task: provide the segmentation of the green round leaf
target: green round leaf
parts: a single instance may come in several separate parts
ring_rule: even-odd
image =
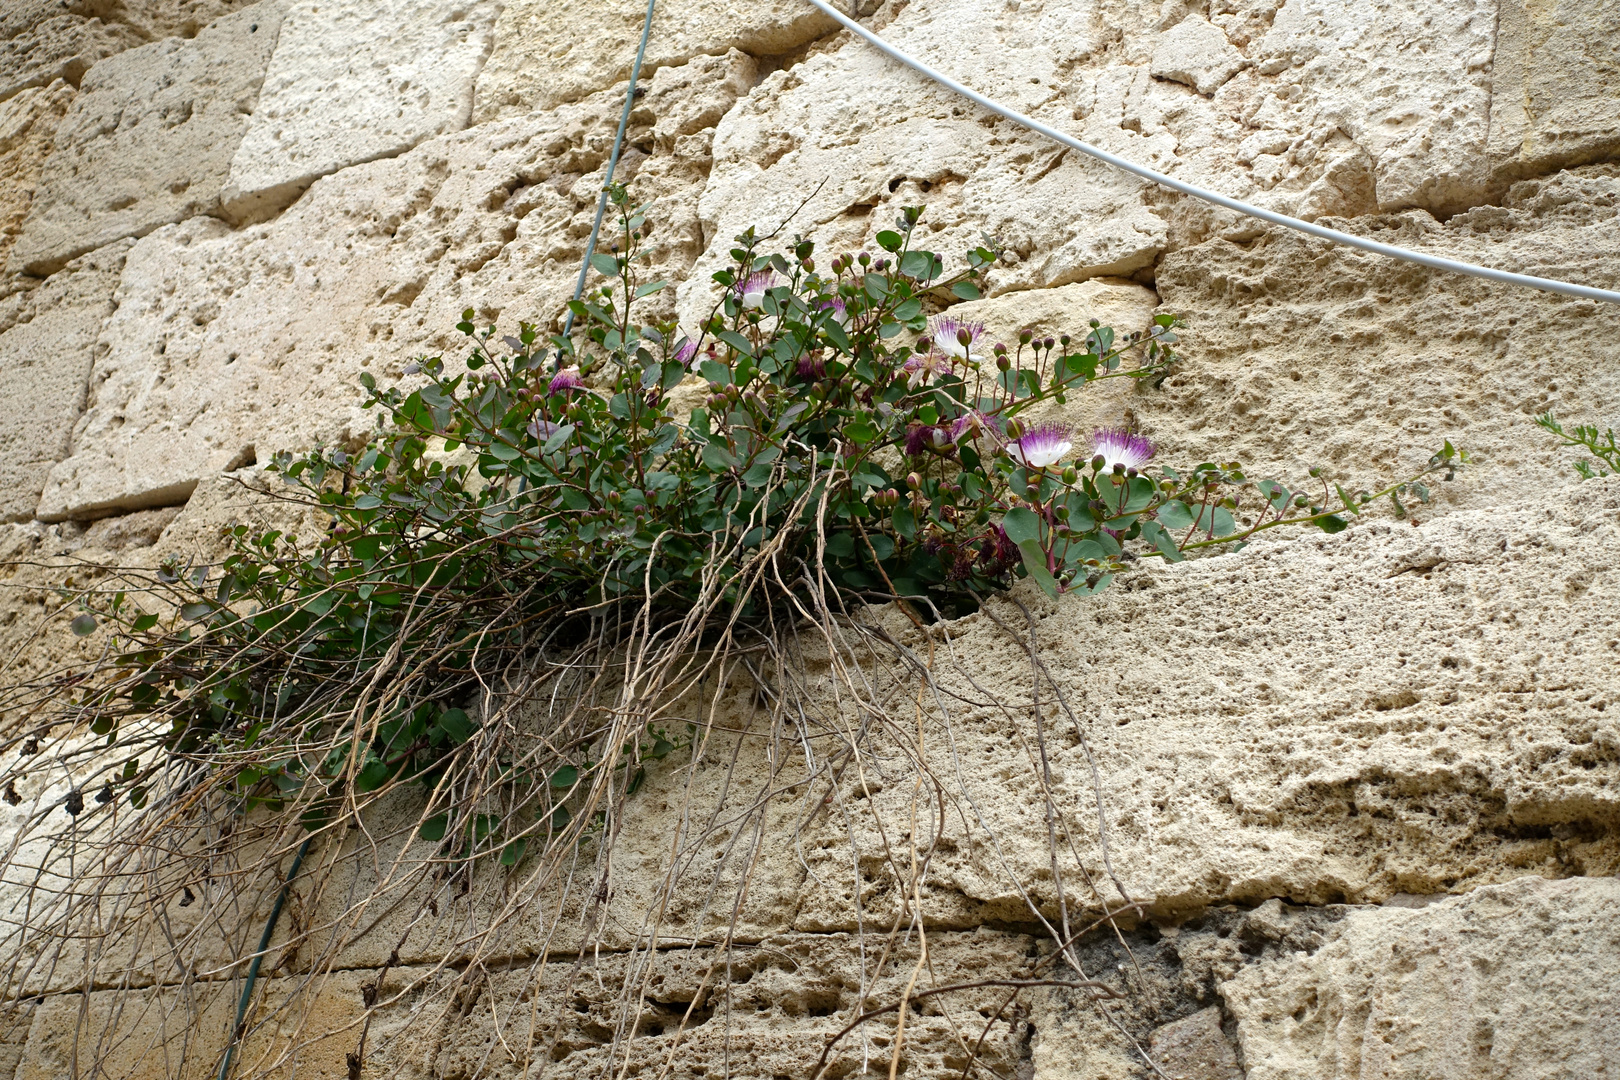
[[[552,774],[549,781],[551,787],[559,789],[567,789],[572,787],[577,783],[579,775],[577,767],[572,766],[563,766]]]
[[[97,628],[97,621],[94,616],[88,613],[82,613],[74,618],[71,623],[72,632],[78,636],[86,636],[94,632]]]

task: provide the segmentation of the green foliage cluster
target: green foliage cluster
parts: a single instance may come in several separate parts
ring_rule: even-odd
[[[1447,444],[1423,473],[1375,493],[1353,493],[1313,475],[1299,486],[1249,477],[1236,462],[1149,468],[1152,447],[1127,431],[1080,436],[1028,412],[1106,379],[1159,383],[1177,362],[1175,318],[1159,315],[1146,333],[1122,335],[1094,322],[1080,334],[989,343],[981,326],[949,317],[952,302],[980,297],[995,251],[971,250],[959,270],[914,245],[920,207],[877,236],[881,253],[838,254],[820,268],[809,240],[772,253],[752,231],[739,237],[710,317],[687,338],[671,322],[639,322],[636,311],[666,283],[642,280],[642,213],[615,187],[619,244],[592,259],[600,280],[572,309],[579,333],[545,340],[532,324],[505,338],[465,317],[459,328],[472,340],[464,364],[426,357],[411,368],[412,388],[364,386],[383,423],[365,448],[278,455],[270,466],[331,521],[314,540],[236,527],[233,553],[216,569],[164,568],[161,613],[119,598],[102,612],[119,626],[114,676],[85,697],[96,731],[112,738],[129,718],[162,718],[164,753],[232,772],[241,796],[275,805],[313,786],[327,795],[308,814],[321,822],[338,798],[414,777],[436,786],[479,736],[472,695],[496,671],[526,651],[570,645],[606,619],[769,631],[833,596],[836,605],[901,600],[918,621],[964,614],[985,594],[1026,576],[1050,595],[1097,593],[1133,561],[1241,546],[1258,533],[1290,525],[1339,532],[1374,499],[1429,498],[1424,475],[1452,472],[1465,459]],[[650,729],[624,746],[604,746],[587,730],[555,745],[551,764],[502,777],[536,794],[542,819],[566,824],[568,800],[592,772],[612,765],[631,791],[646,767],[682,742]],[[517,851],[472,821],[473,842]],[[127,778],[139,803],[141,767]],[[423,834],[443,837],[442,817]]]
[[[1582,480],[1620,474],[1620,445],[1612,428],[1602,432],[1594,425],[1579,425],[1566,430],[1550,411],[1537,417],[1537,424],[1559,438],[1564,446],[1580,447],[1590,452],[1599,461],[1596,469],[1585,459],[1578,460],[1573,467]]]

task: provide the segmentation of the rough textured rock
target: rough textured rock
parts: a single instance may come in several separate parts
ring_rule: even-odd
[[[1324,946],[1313,954],[1267,960],[1244,971],[1220,989],[1237,1022],[1248,1080],[1290,1080],[1323,1077],[1449,1078],[1612,1077],[1620,1060],[1620,923],[1615,918],[1620,882],[1608,877],[1552,882],[1522,880],[1414,909],[1387,907],[1352,911],[1337,925]]]
[[[1508,180],[1614,156],[1620,152],[1620,12],[1611,5],[1565,0],[1549,3],[1502,0],[1498,8],[1497,40],[1492,63],[1492,104],[1489,148],[1493,167]]]
[[[1190,16],[1164,34],[1153,53],[1149,69],[1154,77],[1167,79],[1194,87],[1201,95],[1210,96],[1248,63],[1243,56],[1230,42],[1223,31],[1199,16]]]
[[[47,86],[59,78],[76,87],[93,64],[142,42],[141,34],[129,26],[107,23],[75,13],[69,0],[12,0],[0,16],[0,100],[4,100],[27,88]]]
[[[1549,409],[1566,419],[1606,425],[1620,423],[1620,375],[1596,342],[1620,327],[1620,308],[1446,274],[1277,232],[1250,246],[1217,240],[1165,257],[1155,279],[1166,309],[1188,317],[1184,339],[1190,363],[1165,383],[1165,394],[1134,396],[1130,414],[1162,445],[1188,448],[1217,439],[1248,466],[1297,478],[1316,464],[1359,486],[1419,465],[1447,439],[1479,456],[1481,484],[1471,502],[1529,494],[1566,468],[1570,456],[1532,425],[1535,415]],[[1393,243],[1543,276],[1615,288],[1620,272],[1607,237],[1620,214],[1620,169],[1604,164],[1515,185],[1500,206],[1479,207],[1439,225],[1423,213],[1359,220],[1348,227]]]
[[[86,255],[26,296],[27,307],[14,324],[0,334],[0,411],[9,418],[0,430],[0,521],[24,521],[33,517],[49,469],[68,454],[70,436],[81,412],[102,326],[114,308],[113,297],[129,246],[126,241]]]
[[[256,0],[70,0],[74,13],[99,18],[104,22],[122,24],[134,28],[150,42],[170,37],[194,38],[201,29],[217,19],[251,4]]]
[[[229,174],[232,156],[252,113],[276,40],[285,0],[267,0],[209,25],[191,41],[173,38],[127,51],[101,64],[84,81],[70,113],[56,131],[54,150],[44,167],[30,211],[12,255],[12,268],[38,275],[51,274],[70,258],[124,237],[145,235],[161,225],[220,210],[219,196]]]
[[[1609,553],[1620,536],[1620,479],[1566,485],[1533,502],[1462,510],[1419,526],[1391,521],[1312,541],[1257,543],[1242,553],[1141,572],[1092,603],[1035,604],[1036,637],[1075,718],[1049,704],[1045,735],[1054,805],[1068,831],[1064,854],[1070,905],[1096,905],[1122,892],[1167,914],[1221,902],[1278,896],[1316,904],[1462,889],[1525,875],[1605,875],[1620,869],[1613,658],[1620,645],[1604,612],[1615,603]],[[1015,881],[1046,911],[1056,912],[1030,708],[1029,658],[984,614],[952,624],[952,650],[934,669],[952,694],[996,705],[958,705],[942,716],[936,771],[960,767],[973,814],[947,817],[922,896],[923,910],[949,927],[1013,917],[1025,906]],[[907,818],[914,775],[897,765],[879,792],[852,804],[850,824],[827,818],[803,829],[807,871],[839,885],[807,891],[794,918],[798,930],[847,928],[856,896],[846,869],[860,859],[867,918],[882,920],[897,902],[878,824]],[[1115,879],[1105,872],[1087,746],[1096,763]],[[993,605],[1003,623],[1025,626],[1016,606]]]
[[[64,82],[56,82],[47,87],[26,89],[0,104],[0,266],[4,264],[31,205],[41,169],[52,148],[56,129],[73,101],[74,91]]]
[[[619,89],[568,107],[436,139],[400,158],[349,169],[323,180],[277,221],[235,231],[205,217],[159,230],[136,244],[123,280],[119,313],[106,330],[108,355],[98,368],[72,457],[57,469],[40,514],[51,520],[182,501],[200,477],[268,459],[273,451],[362,436],[376,421],[363,409],[358,375],[369,368],[381,381],[395,380],[410,357],[456,346],[455,323],[469,305],[484,319],[551,318],[571,290],[623,96]],[[653,85],[636,112],[635,151],[620,164],[654,219],[652,274],[682,275],[702,244],[694,206],[707,166],[706,122],[735,99],[751,61],[737,53],[676,69]]]
[[[490,0],[448,6],[435,0],[408,0],[383,7],[363,0],[292,0],[277,48],[247,132],[232,162],[226,210],[238,216],[260,215],[287,203],[317,178],[345,167],[399,154],[429,138],[465,128],[471,114],[473,86],[488,51],[498,4]]]
[[[478,82],[474,119],[476,123],[554,106],[609,87],[629,76],[645,18],[646,4],[638,0],[509,0],[503,6],[495,32],[493,49]],[[642,75],[663,67],[683,64],[696,57],[738,49],[757,57],[786,54],[833,30],[837,24],[801,0],[774,0],[745,4],[732,0],[667,0],[657,6]]]

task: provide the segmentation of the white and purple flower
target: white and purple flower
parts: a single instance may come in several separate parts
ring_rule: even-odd
[[[948,315],[939,315],[930,320],[930,334],[937,347],[948,357],[954,360],[966,359],[971,351],[976,349],[986,330],[983,323],[964,320]],[[964,333],[967,339],[966,344],[962,340]]]
[[[1042,469],[1058,464],[1072,451],[1074,445],[1068,426],[1055,422],[1046,422],[1032,426],[1007,445],[1007,453],[1016,461],[1027,468]]]
[[[820,310],[829,314],[834,322],[846,329],[850,326],[851,320],[845,301],[841,297],[835,296],[821,303]]]
[[[736,284],[735,291],[744,309],[755,310],[762,309],[767,291],[776,285],[776,275],[774,270],[766,269],[748,275]]]
[[[548,392],[553,394],[582,389],[585,385],[578,366],[574,365],[559,370],[550,382]]]
[[[925,353],[914,355],[905,362],[903,370],[908,373],[908,385],[913,389],[926,384],[937,378],[951,373],[952,363],[946,355],[937,351],[931,350]]]
[[[698,346],[696,342],[690,339],[683,339],[674,352],[672,356],[673,361],[679,364],[684,368],[690,370],[697,357]]]
[[[1140,469],[1154,454],[1155,448],[1149,440],[1124,428],[1103,428],[1094,433],[1092,443],[1092,456],[1094,461],[1097,456],[1103,457],[1103,471],[1112,471],[1117,465],[1127,469]]]

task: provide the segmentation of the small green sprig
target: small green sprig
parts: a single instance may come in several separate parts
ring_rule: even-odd
[[[1558,437],[1565,446],[1585,448],[1598,460],[1599,464],[1596,469],[1585,459],[1578,460],[1573,467],[1579,476],[1584,480],[1620,473],[1620,445],[1617,445],[1616,434],[1612,428],[1601,433],[1595,425],[1579,425],[1567,431],[1551,412],[1540,414],[1536,419],[1537,424]]]

